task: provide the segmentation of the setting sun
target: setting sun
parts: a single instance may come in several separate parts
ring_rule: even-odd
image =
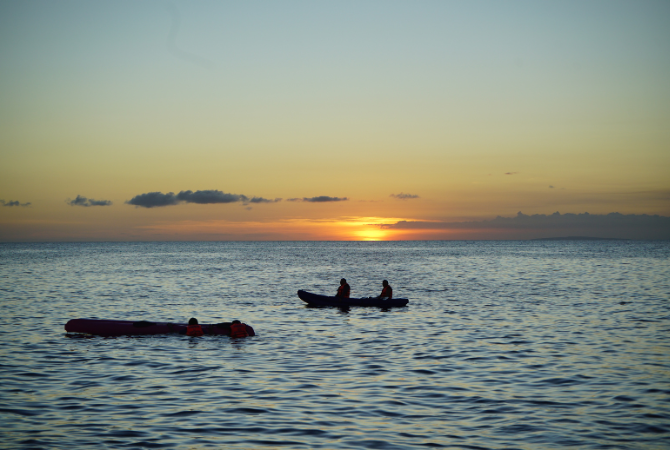
[[[378,228],[370,228],[368,229],[357,231],[356,230],[357,240],[368,241],[376,241],[385,240],[386,236],[387,236],[387,232]]]
[[[344,240],[366,241],[377,241],[392,240],[396,233],[392,230],[383,229],[378,226],[387,223],[393,223],[404,219],[392,218],[370,217],[348,217],[337,222],[337,226],[344,230],[341,234]]]

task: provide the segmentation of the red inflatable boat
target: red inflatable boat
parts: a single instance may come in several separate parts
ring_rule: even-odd
[[[153,322],[144,320],[140,321],[105,320],[93,319],[71,319],[65,325],[65,331],[75,333],[84,333],[108,337],[109,336],[144,335],[167,334],[171,333],[180,334],[186,334],[187,324]],[[231,332],[230,326],[231,322],[224,322],[215,324],[200,324],[203,330],[205,335],[225,335],[230,336]],[[251,326],[245,324],[249,336],[254,336],[255,332]]]

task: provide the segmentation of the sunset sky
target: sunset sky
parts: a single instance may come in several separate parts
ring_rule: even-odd
[[[670,239],[670,1],[655,1],[236,1],[29,1],[0,2],[0,241],[268,240],[520,239],[577,235]]]

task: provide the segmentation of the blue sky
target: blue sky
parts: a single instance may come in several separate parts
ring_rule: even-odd
[[[670,131],[670,4],[666,1],[508,1],[423,1],[141,2],[30,1],[0,3],[0,199],[30,206],[0,209],[0,230],[35,227],[34,236],[79,235],[124,239],[100,224],[115,223],[139,239],[157,237],[152,230],[169,228],[197,240],[198,229],[221,229],[221,236],[234,236],[241,228],[287,229],[285,237],[303,235],[286,224],[316,222],[312,237],[358,236],[343,232],[362,223],[487,221],[499,215],[571,213],[670,214]],[[190,191],[211,191],[269,199],[331,197],[351,200],[318,206],[308,202],[200,207],[192,204],[164,210],[138,210],[127,202],[140,194]],[[72,209],[70,202],[78,196],[108,202],[109,208]],[[415,196],[409,201],[396,201],[400,192]],[[320,226],[331,223],[327,236]]]

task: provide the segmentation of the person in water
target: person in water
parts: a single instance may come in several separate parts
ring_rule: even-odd
[[[249,335],[246,325],[242,323],[238,320],[233,320],[230,326],[231,332],[231,338],[239,338],[248,337]]]
[[[198,320],[195,318],[191,318],[188,323],[186,334],[186,335],[196,337],[205,335],[204,334],[204,333],[201,326],[198,324]]]
[[[348,283],[347,284],[346,279],[342,278],[340,281],[340,285],[337,292],[336,297],[341,298],[350,298],[350,287]]]
[[[392,287],[389,284],[387,280],[383,280],[382,285],[383,283],[383,289],[379,297],[377,298],[384,299],[392,299],[393,293]]]

